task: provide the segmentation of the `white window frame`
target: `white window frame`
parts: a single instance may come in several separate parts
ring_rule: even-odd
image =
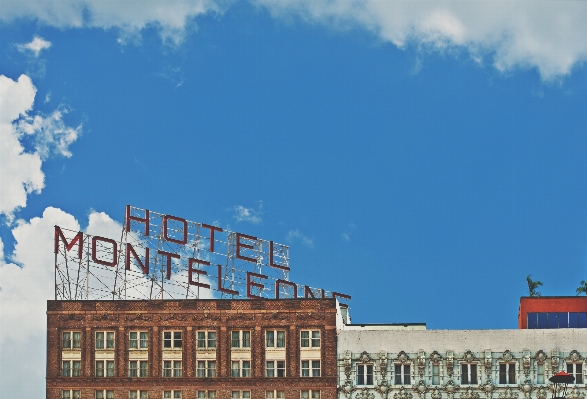
[[[316,378],[321,376],[321,360],[319,359],[304,359],[300,361],[300,376],[306,378]],[[318,375],[314,375],[316,370],[318,371]],[[304,375],[305,371],[306,369],[308,375]],[[307,362],[308,367],[304,367],[306,362]],[[315,366],[317,362],[318,367],[315,367]]]
[[[412,379],[411,377],[412,367],[411,363],[394,363],[393,374],[393,379],[394,385],[408,385],[406,386],[412,385]],[[398,374],[397,372],[397,367],[401,368]]]
[[[178,378],[182,377],[183,371],[183,364],[181,359],[164,359],[163,362],[162,373],[162,377],[169,378]]]
[[[321,391],[319,390],[301,390],[300,393],[300,399],[320,399],[321,397]]]
[[[129,390],[128,393],[128,398],[131,399],[148,399],[148,391],[144,390]]]
[[[321,347],[321,335],[322,335],[320,330],[300,330],[300,349],[313,349]],[[305,333],[309,333],[307,337],[304,337]]]
[[[271,359],[266,361],[266,377],[271,378],[279,378],[286,377],[286,361],[282,359],[281,360]]]
[[[249,360],[232,360],[231,363],[231,377],[234,378],[250,378],[251,376],[251,361]],[[248,364],[248,368],[243,367],[247,362]],[[234,367],[236,363],[237,365],[238,363],[238,369]],[[235,370],[237,371],[237,375],[235,375]]]
[[[517,375],[517,370],[516,363],[512,362],[500,362],[498,366],[498,377],[499,385],[515,385],[517,380],[518,380]],[[511,370],[513,367],[513,376],[514,380],[512,383],[511,379],[512,375],[511,374]],[[502,373],[502,367],[505,368],[505,374]],[[502,376],[504,376],[506,380],[502,380]]]
[[[103,330],[99,331],[95,331],[94,338],[95,336],[95,351],[111,350],[115,350],[116,340],[116,336],[115,331],[109,330]],[[103,334],[103,338],[98,339],[98,334]],[[97,343],[102,342],[102,347],[99,347]],[[110,340],[109,337],[113,337]]]
[[[62,360],[61,366],[61,377],[80,377],[81,375],[81,360]],[[67,370],[69,370],[68,375],[65,375],[65,373],[66,367],[63,366],[66,364],[68,364]],[[74,370],[77,370],[77,375],[74,375]],[[75,364],[79,365],[77,366],[79,367],[74,367]]]
[[[197,368],[196,371],[196,376],[199,378],[215,378],[216,376],[216,360],[197,360],[196,363]],[[203,364],[204,368],[199,367]],[[205,375],[200,375],[201,373]]]
[[[250,330],[232,330],[230,335],[231,341],[231,349],[246,349],[250,350],[251,346],[251,340],[252,334]],[[238,341],[234,338],[234,333],[238,333]],[[238,346],[236,346],[237,342],[238,342]],[[248,337],[248,339],[245,338]]]
[[[162,349],[163,351],[170,350],[182,350],[183,346],[183,330],[164,330],[162,333],[162,344],[163,342]],[[169,341],[170,346],[165,346],[167,341]],[[178,340],[176,334],[180,334],[180,338]],[[169,337],[171,338],[166,338],[166,334],[170,334]],[[179,346],[177,342],[177,341],[179,341]]]
[[[461,376],[460,381],[461,385],[478,385],[479,383],[479,368],[477,363],[460,363],[460,370]],[[463,366],[467,366],[467,381],[466,383],[463,379],[464,375],[462,371],[463,370]],[[475,371],[474,375],[476,380],[473,383],[472,379],[473,375],[472,371],[474,367]]]
[[[218,335],[215,330],[200,330],[196,332],[196,346],[197,350],[211,349],[215,350],[217,346],[217,339]],[[204,338],[200,338],[200,334],[204,334]],[[211,334],[213,334],[214,338],[210,338]],[[203,340],[204,345],[202,346],[200,345]],[[210,344],[213,343],[213,345]]]
[[[538,384],[544,384],[545,382],[545,376],[546,376],[545,372],[546,368],[545,369],[545,364],[541,362],[542,363],[536,363],[535,380],[537,385]],[[540,373],[539,367],[541,367],[541,371]],[[541,381],[538,380],[541,379]]]
[[[144,350],[148,350],[149,342],[148,335],[149,337],[149,332],[147,331],[134,330],[129,332],[129,351]],[[132,334],[136,334],[136,338],[132,338]],[[145,339],[142,334],[147,334]]]
[[[68,330],[66,331],[62,331],[61,336],[61,344],[62,350],[70,350],[81,351],[81,331],[75,330]],[[65,346],[65,334],[69,334],[69,339],[67,340],[69,345],[70,346]],[[74,334],[77,334],[75,333],[79,334],[79,339],[74,339]],[[77,346],[76,344],[77,341]]]
[[[285,391],[283,390],[266,390],[265,393],[265,399],[285,399]]]
[[[66,389],[65,390],[61,390],[61,394],[60,398],[63,399],[81,399],[81,390],[69,389],[71,390]]]
[[[285,330],[266,330],[265,335],[265,344],[266,348],[283,349],[287,347],[286,338],[287,340],[287,335]],[[279,335],[281,332],[283,335],[282,345],[280,347],[279,344],[280,342]],[[272,338],[269,338],[270,334],[272,335]]]
[[[584,363],[582,362],[567,362],[566,365],[566,370],[567,372],[575,377],[575,379],[574,383],[578,385],[586,384],[585,383],[585,378],[584,374],[585,370]],[[578,366],[582,369],[579,371],[577,371]],[[568,371],[570,370],[571,372]]]
[[[356,373],[357,379],[356,386],[370,386],[374,385],[374,364],[356,364]],[[371,372],[369,375],[369,366]],[[362,384],[360,380],[362,376]],[[369,376],[370,378],[370,384],[369,381]]]
[[[180,390],[166,390],[162,392],[162,397],[165,399],[171,398],[172,399],[181,399],[182,397],[182,391]]]
[[[115,398],[114,394],[114,390],[95,390],[95,394],[94,395],[95,399],[113,399]]]
[[[128,375],[128,377],[133,378],[144,378],[148,377],[148,361],[144,360],[129,360]],[[132,370],[136,370],[136,375],[131,375],[134,374],[130,371]],[[133,364],[137,366],[135,368],[131,367]],[[146,364],[146,368],[142,367],[140,367]]]
[[[216,390],[197,390],[196,394],[196,398],[199,399],[216,399]]]
[[[235,390],[231,391],[231,399],[251,399],[251,391],[249,390]]]
[[[96,360],[94,364],[95,364],[95,369],[94,376],[98,378],[110,378],[115,377],[116,371],[115,365],[115,361],[113,359],[111,360]],[[98,375],[98,370],[102,370],[102,376]],[[102,365],[102,368],[98,367],[98,363]],[[113,367],[108,367],[111,365]]]

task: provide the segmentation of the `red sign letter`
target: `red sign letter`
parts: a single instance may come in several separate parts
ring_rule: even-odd
[[[275,298],[279,300],[279,289],[281,285],[282,284],[287,285],[293,287],[294,294],[294,298],[297,298],[297,285],[294,283],[285,280],[277,279],[275,285]]]
[[[195,269],[192,268],[193,263],[203,264],[209,266],[210,262],[202,260],[191,258],[189,258],[188,262],[188,284],[193,285],[201,287],[210,289],[211,288],[209,284],[206,284],[193,281],[192,277],[194,272],[201,275],[208,275],[206,274],[208,273],[203,270]]]
[[[117,242],[111,239],[106,238],[98,236],[94,236],[92,239],[92,258],[94,262],[104,265],[112,267],[117,264]],[[112,252],[113,258],[112,262],[109,262],[98,259],[96,255],[97,251],[96,245],[97,241],[106,242],[112,244]]]
[[[144,234],[145,236],[149,236],[149,210],[145,210],[145,218],[140,218],[135,216],[131,216],[131,212],[130,205],[126,205],[126,222],[125,227],[127,232],[131,232],[130,227],[131,220],[144,223],[145,225]]]
[[[269,256],[269,266],[289,271],[290,269],[289,267],[277,264],[274,263],[274,256],[273,245],[273,241],[270,241]]]
[[[251,287],[261,288],[261,291],[264,287],[264,285],[251,281],[251,277],[255,277],[267,279],[269,277],[264,275],[251,272],[247,272],[247,297],[250,298],[261,298],[262,300],[262,296],[253,295],[251,292]]]
[[[206,228],[210,230],[210,243],[209,250],[210,252],[214,252],[214,232],[216,231],[221,232],[224,230],[221,228],[205,224],[202,224],[202,227]]]
[[[180,255],[175,254],[168,252],[160,250],[158,250],[158,254],[160,254],[167,257],[167,263],[166,261],[167,268],[166,279],[170,280],[171,276],[171,258],[174,258],[179,259]]]
[[[315,298],[314,294],[309,286],[305,286],[305,298]],[[320,289],[321,293],[320,299],[325,297],[324,290],[325,289]]]
[[[149,247],[145,248],[146,253],[145,256],[145,262],[143,263],[138,256],[131,244],[127,243],[126,246],[126,250],[125,269],[130,271],[131,256],[131,252],[132,254],[142,270],[144,274],[149,274]]]
[[[185,219],[169,215],[165,215],[163,219],[164,237],[165,240],[178,244],[185,245],[188,239],[188,225]],[[167,230],[168,232],[168,221],[169,219],[181,222],[183,223],[183,239],[179,240],[172,238],[168,237]]]
[[[222,283],[222,266],[220,265],[218,265],[218,276],[217,289],[221,292],[230,294],[235,295],[239,295],[238,291],[234,290],[228,289],[223,288]]]
[[[333,292],[331,293],[333,298],[337,298],[338,297],[348,299],[350,300],[352,296],[343,294],[337,292]]]
[[[241,248],[250,249],[254,249],[254,246],[242,243],[241,242],[241,238],[244,238],[250,240],[257,240],[257,238],[252,236],[245,235],[240,233],[236,233],[236,258],[244,260],[255,263],[257,262],[256,259],[245,256],[240,254],[240,252]]]
[[[82,259],[82,252],[83,234],[80,230],[76,235],[70,243],[68,243],[60,227],[55,225],[54,244],[54,253],[57,254],[59,250],[59,242],[60,238],[63,241],[66,252],[72,249],[76,242],[78,243],[78,258]]]

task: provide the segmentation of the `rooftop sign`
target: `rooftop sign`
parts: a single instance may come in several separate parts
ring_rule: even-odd
[[[352,298],[348,295],[296,283],[289,281],[289,248],[285,245],[203,223],[189,221],[180,217],[161,214],[127,205],[120,241],[107,237],[93,236],[55,226],[54,250],[55,254],[55,298],[65,300],[104,299],[181,299],[230,298],[315,298],[335,297],[343,300]]]

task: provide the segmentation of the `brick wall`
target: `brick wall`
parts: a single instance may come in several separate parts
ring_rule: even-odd
[[[321,390],[321,399],[335,399],[337,374],[336,355],[336,303],[334,299],[287,299],[283,300],[169,300],[147,301],[47,301],[47,399],[61,399],[61,391],[67,389],[80,390],[84,399],[94,398],[95,389],[114,390],[116,399],[128,398],[128,390],[149,390],[149,398],[162,398],[163,390],[181,390],[183,399],[196,399],[196,390],[216,390],[217,399],[230,399],[232,390],[250,390],[252,399],[265,399],[265,390],[283,390],[287,399],[300,399],[300,390]],[[265,378],[265,333],[267,329],[286,330],[286,378]],[[321,377],[300,377],[300,331],[306,329],[321,330]],[[231,330],[251,330],[251,378],[231,378],[231,358],[230,335]],[[216,378],[196,378],[196,334],[198,330],[217,331]],[[182,378],[162,377],[162,331],[171,329],[182,332]],[[94,377],[95,353],[95,336],[96,331],[115,331],[115,377]],[[129,351],[129,331],[149,332],[148,364],[149,378],[129,378],[128,373]],[[61,377],[62,352],[61,337],[63,331],[81,331],[81,377]]]

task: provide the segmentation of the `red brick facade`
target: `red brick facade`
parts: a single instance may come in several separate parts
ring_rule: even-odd
[[[301,390],[320,390],[320,399],[335,399],[337,379],[336,350],[336,301],[332,299],[287,299],[283,300],[168,300],[146,301],[47,301],[47,399],[61,399],[63,390],[80,390],[82,399],[94,399],[96,390],[113,390],[115,399],[129,398],[129,390],[146,390],[150,399],[163,398],[163,391],[170,390],[182,391],[182,399],[195,399],[199,390],[216,391],[216,399],[230,399],[233,390],[246,390],[251,392],[251,399],[265,399],[265,390],[284,390],[285,399],[300,399]],[[285,331],[286,377],[265,378],[265,333],[269,330]],[[250,354],[251,377],[231,377],[231,345],[231,331],[244,330],[251,332]],[[196,331],[216,331],[216,378],[196,377],[196,364],[199,355],[196,346]],[[320,377],[301,377],[301,360],[300,337],[303,330],[320,331],[320,347],[316,351],[320,357]],[[148,331],[148,377],[129,377],[129,335],[131,331]],[[163,377],[163,331],[182,331],[181,360],[181,377]],[[96,348],[96,333],[100,331],[114,332],[114,347],[111,351],[114,362],[114,377],[95,377],[96,357],[101,355]],[[77,358],[81,365],[79,376],[71,377],[62,376],[62,356]],[[68,331],[81,332],[81,344],[78,350],[63,350],[62,334]]]
[[[573,296],[559,296],[555,297],[521,297],[518,318],[518,329],[527,329],[527,314],[533,312],[587,312],[587,297]]]

